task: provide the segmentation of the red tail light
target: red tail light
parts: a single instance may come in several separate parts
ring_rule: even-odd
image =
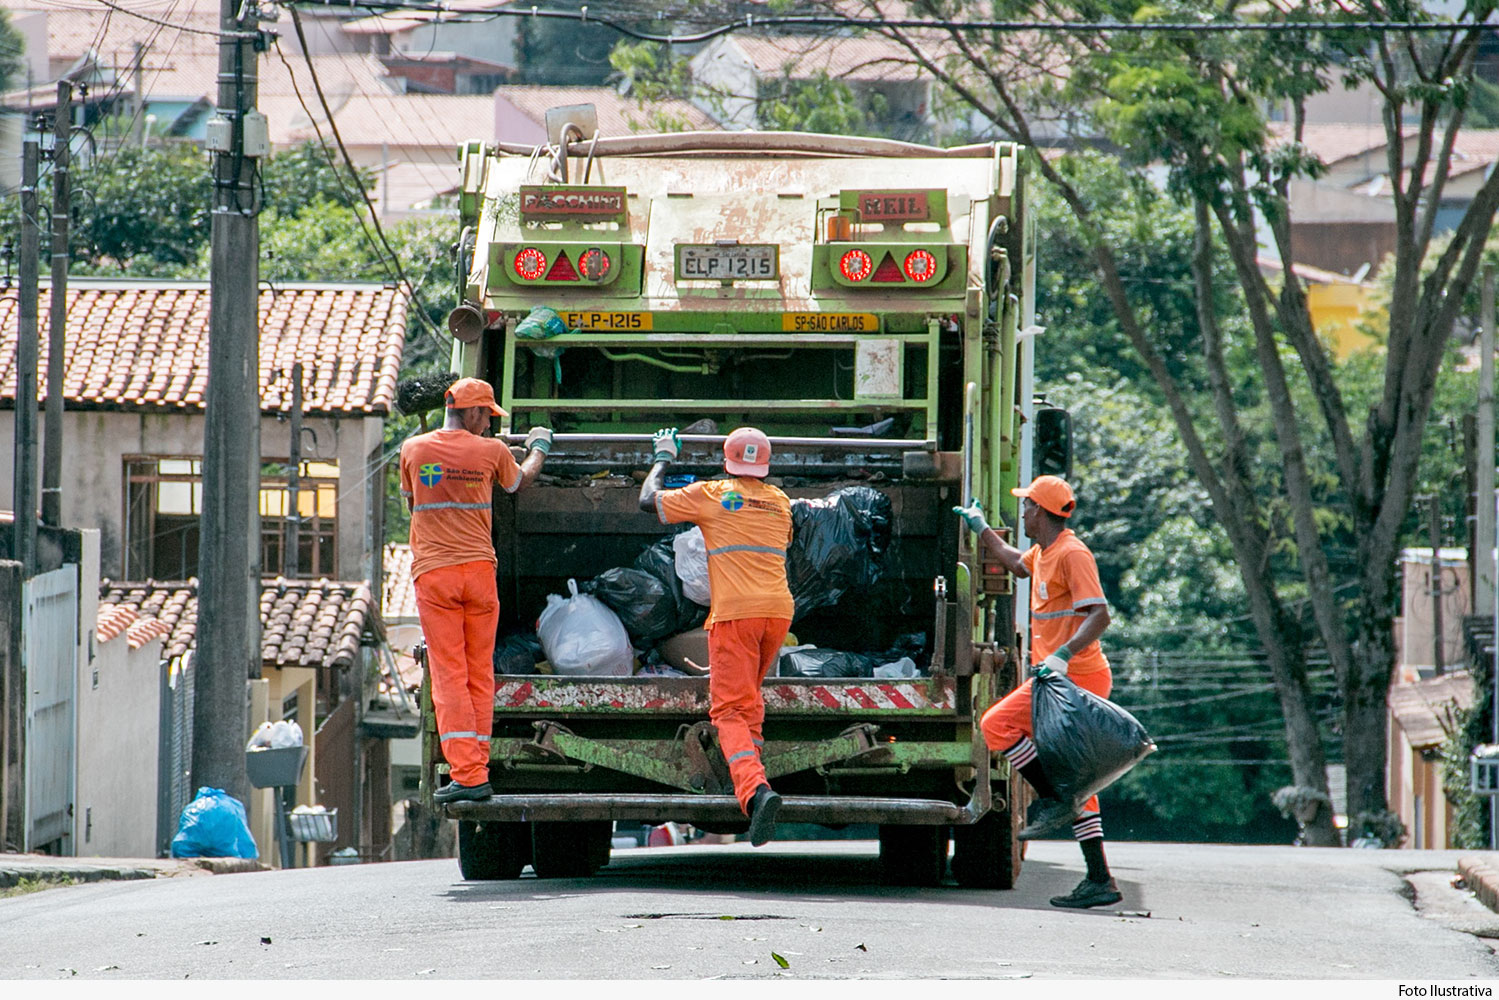
[[[603,280],[609,273],[612,263],[608,253],[599,248],[589,248],[579,258],[578,268],[584,279],[595,282]]]
[[[546,273],[547,257],[541,250],[533,247],[523,248],[516,256],[513,265],[514,272],[522,279],[529,281],[539,280]]]
[[[840,271],[847,280],[855,282],[862,281],[869,277],[873,269],[873,261],[868,253],[859,249],[853,249],[844,253],[839,262]]]
[[[914,282],[923,283],[934,278],[937,272],[937,262],[935,256],[929,251],[922,249],[917,249],[907,255],[904,262],[904,274]]]

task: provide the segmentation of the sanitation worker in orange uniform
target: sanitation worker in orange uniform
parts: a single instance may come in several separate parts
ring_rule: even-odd
[[[759,847],[771,839],[782,798],[769,786],[762,763],[764,705],[760,686],[776,661],[792,620],[793,604],[787,581],[785,560],[792,533],[790,502],[781,490],[764,482],[772,449],[767,435],[754,428],[737,428],[724,441],[724,467],[730,478],[699,481],[680,489],[662,489],[666,468],[679,454],[680,442],[674,427],[655,434],[653,465],[641,489],[640,506],[666,523],[692,522],[701,527],[707,549],[711,604],[707,625],[709,636],[710,715],[733,780],[737,801],[750,820],[749,833],[751,844]]]
[[[534,481],[552,444],[550,429],[534,427],[526,437],[527,457],[518,465],[505,441],[483,436],[493,416],[504,416],[488,383],[475,377],[457,380],[446,392],[446,419],[443,428],[405,440],[400,451],[400,488],[411,512],[409,539],[413,558],[412,571],[421,626],[427,646],[434,706],[443,755],[450,766],[450,782],[433,794],[436,803],[488,799],[493,792],[488,781],[489,746],[493,717],[494,679],[493,656],[499,610],[495,575],[496,558],[490,530],[494,485],[513,493]]]
[[[1111,672],[1098,640],[1111,621],[1092,553],[1066,524],[1077,506],[1072,488],[1062,478],[1046,475],[1011,493],[1023,498],[1022,517],[1025,533],[1036,542],[1024,553],[1007,543],[987,524],[978,501],[954,509],[1015,577],[1034,579],[1030,592],[1031,660],[1033,667],[1044,666],[1103,698],[1111,691]],[[1087,874],[1069,895],[1050,898],[1051,905],[1070,909],[1116,904],[1123,898],[1106,862],[1099,802],[1093,795],[1074,818],[1070,804],[1061,801],[1043,772],[1032,737],[1032,680],[1028,680],[992,707],[981,718],[981,728],[990,751],[1000,751],[1041,796],[1033,805],[1020,839],[1035,839],[1071,824],[1087,865]]]

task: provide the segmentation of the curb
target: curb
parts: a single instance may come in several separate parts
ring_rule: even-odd
[[[1460,857],[1457,865],[1458,871],[1469,888],[1484,905],[1492,911],[1499,912],[1499,871],[1492,867],[1486,859],[1478,856]]]
[[[233,858],[144,859],[137,862],[105,861],[91,862],[87,859],[56,858],[34,855],[0,855],[0,889],[14,888],[24,882],[71,883],[141,880],[203,874],[223,875],[273,870],[258,860]]]

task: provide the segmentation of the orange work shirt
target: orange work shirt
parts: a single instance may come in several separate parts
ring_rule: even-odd
[[[407,439],[400,447],[400,492],[411,501],[409,541],[413,557],[412,572],[413,580],[429,570],[478,560],[497,561],[491,532],[493,488],[496,483],[509,493],[518,489],[523,475],[508,446],[500,439],[480,437],[465,430],[444,428]]]
[[[663,523],[693,522],[701,527],[707,551],[711,604],[708,627],[717,622],[753,618],[792,619],[794,607],[786,576],[786,553],[793,531],[789,500],[781,490],[752,477],[698,481],[679,489],[656,493],[657,514]]]
[[[1045,550],[1034,544],[1021,558],[1030,573],[1031,662],[1037,665],[1072,637],[1093,606],[1106,604],[1093,554],[1071,529],[1066,529]],[[1095,640],[1082,649],[1074,649],[1068,665],[1068,674],[1084,674],[1109,669],[1099,641]]]

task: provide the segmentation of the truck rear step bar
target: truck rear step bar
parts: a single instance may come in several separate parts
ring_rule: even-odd
[[[451,819],[494,822],[537,822],[615,820],[731,823],[747,821],[734,797],[725,795],[669,794],[508,794],[493,796],[489,800],[450,803],[444,807]],[[784,796],[777,821],[828,824],[866,823],[912,825],[972,825],[988,810],[975,800],[964,806],[940,800],[900,798],[807,796]]]

